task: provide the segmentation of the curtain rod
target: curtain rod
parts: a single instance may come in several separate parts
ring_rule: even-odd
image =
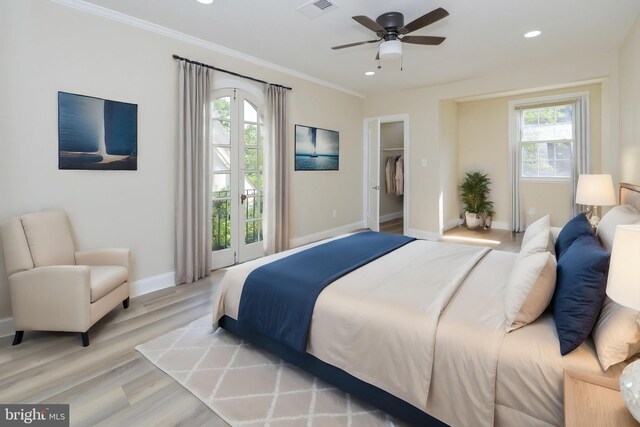
[[[261,83],[274,86],[283,88],[289,90],[293,88],[277,84],[273,84],[263,80],[258,79],[248,76],[237,73],[223,69],[210,65],[195,61],[173,54],[173,58],[184,61],[190,63],[198,65],[215,70],[239,77]]]

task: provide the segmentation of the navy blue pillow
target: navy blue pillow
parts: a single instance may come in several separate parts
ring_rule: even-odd
[[[556,256],[558,261],[566,249],[567,250],[575,240],[582,236],[590,235],[591,236],[596,236],[589,221],[584,213],[580,213],[563,227],[556,240],[555,246]]]
[[[565,252],[558,262],[557,269],[557,279],[553,305],[553,313],[560,344],[561,354],[565,355],[579,346],[590,334],[595,324],[604,301],[610,254],[602,247],[595,236],[587,235],[578,238]]]

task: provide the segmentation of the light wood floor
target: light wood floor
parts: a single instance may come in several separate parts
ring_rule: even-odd
[[[382,232],[394,234],[403,234],[403,217],[395,219],[389,221],[383,222],[379,224],[380,231]]]
[[[62,333],[26,332],[22,344],[11,347],[12,336],[0,338],[0,403],[66,403],[71,405],[71,426],[144,426],[148,425],[223,426],[228,425],[194,396],[135,351],[134,347],[211,313],[213,292],[226,270],[218,270],[209,278],[190,285],[184,285],[163,290],[132,299],[129,309],[116,308],[90,330],[91,345],[86,348],[82,347],[79,334]],[[522,235],[512,235],[509,231],[495,230],[472,231],[459,227],[446,232],[444,236],[481,239],[477,242],[460,240],[464,243],[477,244],[490,240],[498,242],[493,248],[519,251]],[[402,219],[381,224],[381,231],[402,233]]]
[[[515,252],[519,252],[520,250],[524,233],[514,233],[508,230],[486,229],[470,230],[462,226],[457,226],[445,232],[442,240],[448,242],[459,243],[473,245],[487,246],[499,250]]]
[[[63,403],[70,404],[72,426],[227,426],[227,424],[198,399],[134,350],[135,346],[185,325],[198,318],[211,313],[213,290],[225,272],[222,269],[209,278],[192,284],[174,287],[131,299],[130,307],[126,311],[120,305],[90,329],[90,347],[82,347],[79,334],[61,333],[25,332],[24,340],[19,346],[11,347],[12,337],[0,337],[0,403]]]
[[[442,240],[447,242],[460,243],[474,245],[487,246],[499,250],[515,252],[519,252],[521,245],[523,233],[513,233],[507,230],[487,229],[470,230],[462,226],[457,226],[445,232]],[[380,223],[380,232],[396,234],[403,234],[403,217],[385,222]]]

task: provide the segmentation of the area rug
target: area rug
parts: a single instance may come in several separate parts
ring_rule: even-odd
[[[222,329],[212,332],[211,316],[205,316],[184,327],[173,331],[136,347],[149,361],[174,379],[208,406],[231,426],[354,426],[397,426],[401,424],[381,411],[351,396],[265,351],[239,339]]]

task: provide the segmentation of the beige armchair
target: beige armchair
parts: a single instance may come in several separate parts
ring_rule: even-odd
[[[0,225],[14,321],[16,332],[13,345],[21,343],[25,330],[80,332],[84,347],[89,345],[88,329],[122,301],[125,310],[129,304],[129,249],[108,249],[92,251],[76,252],[68,219],[64,211],[45,211],[8,219]]]

